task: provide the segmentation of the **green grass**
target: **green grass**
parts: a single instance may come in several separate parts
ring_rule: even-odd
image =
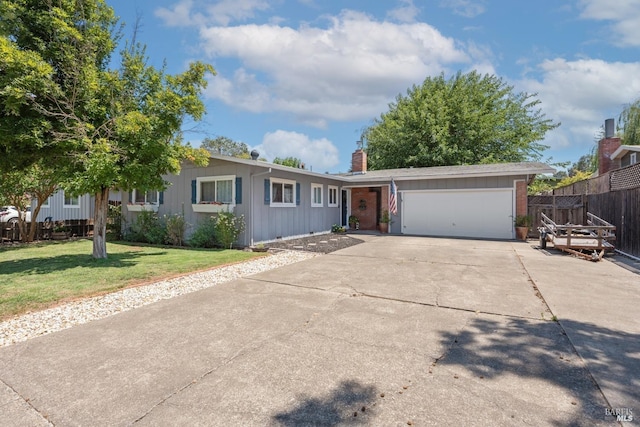
[[[11,248],[0,248],[0,320],[28,311],[41,309],[54,305],[60,301],[106,293],[141,283],[246,260],[262,254],[233,250],[204,250],[157,247],[117,242],[107,243],[108,259],[97,260],[92,257],[92,240],[78,240],[66,242],[50,242]]]

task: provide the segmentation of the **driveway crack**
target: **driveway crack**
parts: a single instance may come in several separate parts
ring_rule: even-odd
[[[291,336],[305,329],[320,313],[314,312],[304,321],[290,330],[271,336],[265,338],[254,345],[249,345],[242,348],[233,355],[200,375],[186,384],[170,393],[153,405],[143,414],[131,423],[136,424],[141,421],[163,404],[206,378],[220,369],[231,364],[238,359],[249,354],[260,350],[268,344],[277,339]],[[319,311],[324,312],[333,310],[344,294],[336,294],[335,300]]]
[[[449,344],[445,349],[442,354],[438,357],[436,357],[430,366],[428,371],[431,375],[433,367],[434,369],[440,361],[445,359],[448,354],[450,353],[454,346],[458,343],[458,339],[462,333],[469,324],[472,318],[470,315],[465,321],[463,325],[458,329]]]
[[[0,383],[16,396],[20,399],[20,401],[31,409],[45,422],[50,426],[55,426],[48,418],[48,417],[35,407],[28,398],[25,397],[21,394],[14,388],[5,382],[4,380],[0,379]]]

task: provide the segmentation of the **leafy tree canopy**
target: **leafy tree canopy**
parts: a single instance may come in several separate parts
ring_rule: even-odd
[[[597,150],[592,150],[592,152],[588,154],[581,156],[577,162],[573,163],[571,167],[568,170],[568,175],[573,176],[580,172],[592,174],[597,170]]]
[[[618,124],[618,129],[621,134],[622,143],[626,145],[640,145],[640,98],[625,107],[619,117]]]
[[[42,206],[55,191],[65,170],[51,168],[44,162],[33,164],[24,170],[0,170],[0,205],[14,205],[19,213],[18,221],[22,241],[27,242],[33,241],[37,226],[36,219]],[[31,207],[32,220],[27,230],[27,224],[23,221],[26,210]]]
[[[577,171],[574,175],[568,176],[562,179],[556,184],[554,188],[559,188],[570,185],[577,182],[589,179],[593,173],[591,172],[581,171]]]
[[[206,162],[207,153],[182,144],[181,127],[185,116],[199,120],[204,113],[204,106],[199,96],[206,85],[206,73],[216,74],[212,66],[199,62],[192,63],[184,73],[170,75],[147,64],[144,48],[138,45],[126,47],[121,54],[120,68],[112,70],[107,68],[118,40],[114,11],[102,0],[45,1],[29,0],[3,0],[0,4],[0,71],[0,109],[0,165],[4,167],[10,157],[17,157],[21,168],[42,161],[68,170],[65,181],[61,183],[67,191],[77,194],[92,193],[96,198],[94,225],[94,257],[106,257],[105,229],[110,188],[151,190],[164,188],[165,184],[160,175],[179,172],[181,160],[188,159],[197,162]]]
[[[227,137],[219,136],[213,139],[207,137],[201,142],[201,147],[215,154],[218,154],[246,159],[250,159],[250,153],[247,145],[242,142],[237,142]]]
[[[301,159],[290,156],[290,157],[283,158],[277,157],[273,160],[273,163],[295,168],[300,168],[305,169],[304,164],[301,160]]]
[[[389,111],[381,115],[364,133],[368,145],[366,149],[370,169],[377,169],[526,161],[539,160],[547,147],[537,142],[543,139],[547,131],[560,125],[546,118],[538,107],[540,102],[534,94],[512,92],[514,88],[492,74],[483,76],[474,71],[467,74],[458,73],[447,81],[443,75],[427,78],[422,85],[410,87],[406,96],[398,95],[395,102],[389,105]]]

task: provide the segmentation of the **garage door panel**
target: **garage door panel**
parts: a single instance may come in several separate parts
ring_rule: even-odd
[[[513,238],[513,190],[509,189],[493,190],[432,191],[416,192],[403,192],[402,197],[402,221],[403,233],[410,234],[437,236],[468,237],[510,239]]]

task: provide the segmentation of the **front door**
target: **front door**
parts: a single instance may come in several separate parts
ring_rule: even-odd
[[[349,226],[348,225],[349,199],[349,190],[345,189],[343,189],[341,193],[341,225],[345,227]]]

